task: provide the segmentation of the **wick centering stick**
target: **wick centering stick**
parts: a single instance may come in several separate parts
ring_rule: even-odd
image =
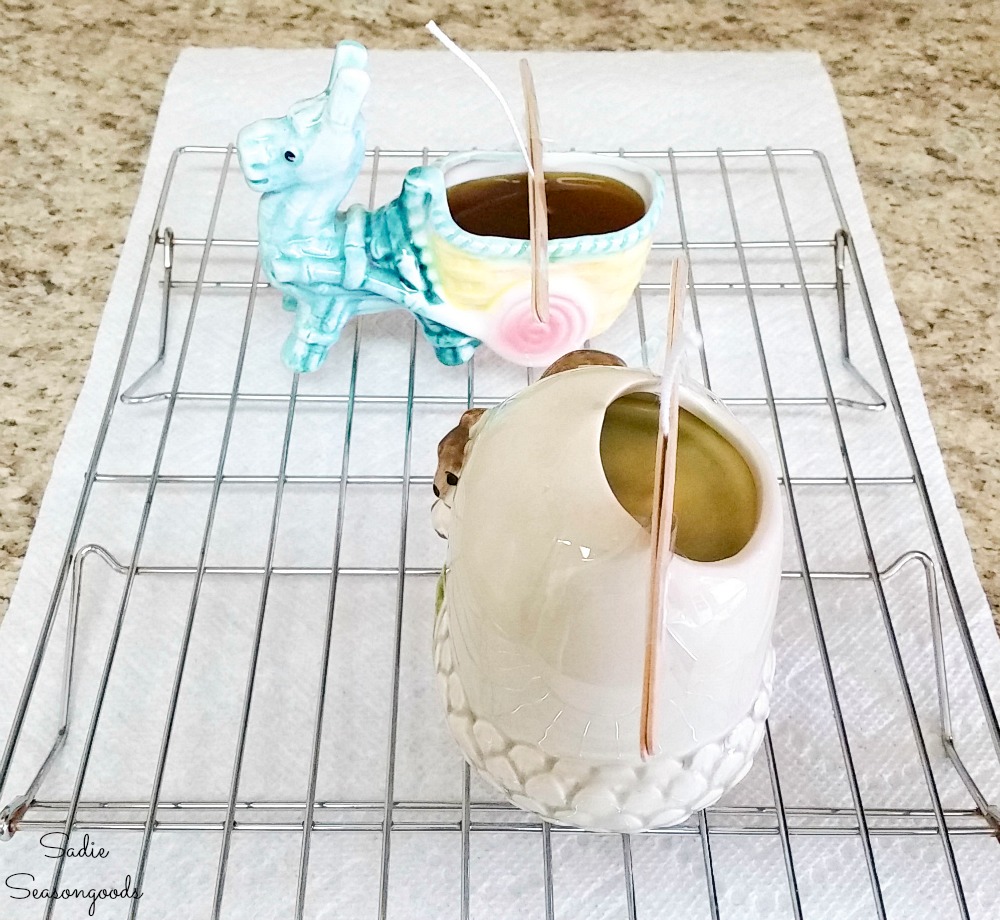
[[[525,104],[529,161],[529,225],[532,275],[532,306],[535,317],[541,323],[547,322],[549,317],[548,277],[548,231],[547,208],[543,161],[543,145],[541,135],[537,100],[530,65],[526,59],[520,59],[520,73]]]
[[[650,584],[641,708],[640,753],[644,761],[655,754],[655,704],[658,682],[659,658],[667,593],[667,576],[669,564],[673,556],[675,532],[673,512],[676,471],[679,408],[679,373],[682,354],[681,333],[686,286],[687,268],[684,258],[676,258],[672,266],[667,324],[666,354],[662,376],[652,503]]]

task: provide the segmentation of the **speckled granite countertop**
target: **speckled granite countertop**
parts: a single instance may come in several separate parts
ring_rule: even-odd
[[[1000,612],[1000,542],[994,520],[1000,508],[1000,488],[994,475],[1000,450],[1000,348],[1000,55],[1000,5],[991,2],[930,0],[924,3],[859,0],[673,0],[465,3],[340,3],[337,10],[309,0],[163,0],[101,0],[79,4],[4,0],[0,31],[4,52],[0,64],[0,321],[0,616],[5,609],[62,434],[81,384],[134,201],[167,74],[180,48],[188,45],[327,46],[348,35],[377,48],[430,46],[421,24],[433,16],[469,49],[812,49],[820,52],[837,89],[868,204],[911,343],[951,480],[994,613]]]

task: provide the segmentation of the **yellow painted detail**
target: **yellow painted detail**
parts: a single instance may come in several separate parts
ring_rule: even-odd
[[[493,259],[480,255],[475,255],[458,248],[434,235],[429,242],[434,264],[439,276],[440,295],[450,305],[460,310],[477,311],[486,311],[502,293],[518,283],[530,279],[529,263],[507,259]]]
[[[439,275],[440,294],[447,303],[459,310],[486,311],[507,291],[517,284],[530,284],[530,270],[528,261],[505,259],[491,259],[485,256],[471,254],[435,236],[429,241],[434,265]],[[561,276],[572,280],[572,286],[588,291],[588,300],[595,307],[594,324],[590,334],[596,335],[611,325],[621,312],[639,281],[651,245],[650,241],[645,241],[624,251],[582,259],[570,259],[550,264],[550,282],[554,287]]]

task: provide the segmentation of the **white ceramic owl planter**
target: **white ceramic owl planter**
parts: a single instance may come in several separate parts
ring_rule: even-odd
[[[656,694],[656,751],[643,761],[639,739],[651,542],[642,504],[651,504],[652,470],[659,377],[622,366],[578,366],[544,378],[486,414],[469,413],[441,445],[434,524],[448,538],[447,565],[440,581],[433,654],[450,729],[469,763],[517,805],[555,822],[605,831],[636,831],[675,824],[714,802],[747,773],[763,736],[775,669],[771,635],[780,575],[782,520],[776,476],[762,450],[745,428],[705,390],[681,387],[676,499],[676,554],[670,563]]]

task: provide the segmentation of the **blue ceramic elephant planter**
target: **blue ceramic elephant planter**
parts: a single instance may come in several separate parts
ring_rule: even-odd
[[[359,173],[364,157],[364,123],[360,109],[370,85],[365,48],[347,40],[338,45],[327,90],[295,104],[284,117],[259,120],[240,131],[236,147],[245,179],[252,189],[262,193],[258,224],[263,270],[269,282],[282,291],[284,307],[295,312],[295,325],[281,352],[286,365],[299,373],[317,369],[351,317],[403,307],[414,315],[443,365],[457,365],[468,361],[481,341],[511,361],[542,367],[605,329],[621,313],[641,275],[664,197],[663,182],[655,172],[623,159],[582,154],[545,154],[546,171],[590,173],[623,181],[641,196],[646,209],[641,219],[616,232],[552,240],[549,249],[550,307],[546,321],[536,319],[530,303],[530,241],[467,233],[452,219],[446,189],[457,182],[525,171],[518,154],[463,153],[408,172],[399,197],[373,212],[357,205],[337,210]]]

